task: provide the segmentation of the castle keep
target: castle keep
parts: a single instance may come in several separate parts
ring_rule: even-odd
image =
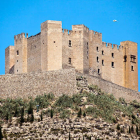
[[[130,41],[124,41],[120,43],[120,45],[102,42],[102,34],[89,29],[83,25],[72,25],[72,30],[62,29],[62,25],[61,21],[52,21],[48,20],[41,24],[41,32],[34,36],[28,37],[28,34],[22,33],[14,36],[14,46],[9,46],[5,51],[5,74],[17,74],[35,72],[41,72],[71,68],[75,68],[77,72],[88,74],[99,77],[106,80],[121,86],[132,89],[138,91],[138,77],[137,54],[137,43]]]

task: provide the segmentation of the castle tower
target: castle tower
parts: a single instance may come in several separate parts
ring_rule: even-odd
[[[80,72],[84,73],[88,73],[89,71],[89,30],[86,26],[82,25],[72,25],[73,37],[72,41],[73,55],[73,65],[77,71],[78,70]]]
[[[61,21],[51,21],[50,20],[43,22],[41,25],[41,67],[42,71],[44,71],[57,70],[62,69],[62,25]]]
[[[5,74],[14,74],[14,70],[15,58],[15,47],[14,46],[10,46],[6,48],[5,51]]]
[[[14,36],[15,48],[14,55],[15,53],[15,61],[14,74],[25,73],[27,72],[27,38],[25,38],[25,33],[22,33]]]
[[[124,60],[124,65],[123,69],[124,73],[124,87],[132,89],[138,91],[138,69],[137,54],[137,43],[130,41],[124,41],[120,43],[122,44],[121,45],[125,48],[123,48]]]

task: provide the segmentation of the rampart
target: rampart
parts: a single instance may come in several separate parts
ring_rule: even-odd
[[[86,75],[80,74],[80,76],[82,76],[86,77],[86,78],[88,81],[89,86],[91,84],[96,85],[103,91],[110,94],[113,94],[115,98],[119,99],[121,97],[125,99],[125,100],[129,102],[135,100],[139,101],[140,103],[140,92],[129,89],[118,85],[103,79],[102,78],[90,75]]]
[[[75,73],[75,69],[67,69],[63,70],[61,70],[45,72],[38,73],[40,72],[33,73],[19,74],[9,75],[11,74],[4,75],[0,75],[0,97],[3,98],[8,98],[6,97],[13,98],[24,98],[33,97],[33,99],[36,95],[40,95],[45,93],[47,94],[51,92],[56,96],[60,96],[63,94],[71,95],[72,94],[76,93],[76,86]]]

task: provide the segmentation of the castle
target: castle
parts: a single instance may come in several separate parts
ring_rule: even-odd
[[[17,74],[35,72],[41,71],[42,72],[47,71],[58,70],[62,69],[75,68],[77,72],[88,74],[99,77],[106,80],[116,84],[133,90],[138,91],[138,77],[137,54],[137,43],[130,41],[125,41],[121,42],[119,46],[115,44],[108,43],[102,42],[102,34],[89,29],[83,25],[72,25],[72,30],[62,29],[62,25],[61,21],[52,21],[48,20],[41,24],[41,32],[34,36],[28,37],[28,34],[22,33],[14,36],[14,46],[10,46],[5,49],[5,74]]]

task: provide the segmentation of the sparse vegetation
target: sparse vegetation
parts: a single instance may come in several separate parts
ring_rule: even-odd
[[[118,101],[112,94],[107,94],[101,91],[101,89],[96,86],[90,85],[89,87],[88,85],[89,91],[89,92],[82,90],[82,92],[71,96],[65,95],[56,98],[52,93],[51,93],[47,95],[46,94],[37,96],[35,99],[29,98],[28,100],[16,99],[6,99],[4,100],[0,99],[0,117],[1,121],[3,119],[8,122],[8,127],[10,127],[11,123],[12,117],[16,117],[18,121],[17,122],[22,125],[23,122],[30,122],[32,123],[37,120],[37,122],[42,121],[44,121],[44,118],[49,117],[53,118],[49,120],[54,120],[56,116],[62,119],[66,120],[70,118],[75,117],[77,122],[84,119],[84,117],[88,118],[97,119],[101,118],[108,123],[113,123],[114,126],[115,124],[115,128],[111,129],[112,128],[108,129],[112,132],[113,132],[117,130],[117,135],[120,136],[122,132],[123,133],[127,132],[129,134],[135,134],[139,135],[139,127],[140,121],[138,116],[137,115],[137,111],[138,113],[140,109],[139,107],[139,103],[135,101],[128,103],[122,98],[121,97]],[[83,133],[85,137],[87,139],[91,139],[91,136],[85,135],[86,132],[87,134],[90,130],[83,126],[80,130],[72,128],[70,128],[70,131],[73,131],[74,134]],[[130,120],[131,124],[130,123],[129,130],[127,126],[127,128],[122,127],[121,123],[118,121],[121,121],[125,119]],[[66,130],[51,129],[51,133],[52,132],[57,136],[59,131],[64,134]],[[39,118],[35,118],[34,114],[35,114],[37,105],[39,108]],[[11,138],[17,137],[21,135],[20,133],[14,134],[10,133],[12,134],[9,134]],[[8,137],[7,136],[6,132],[4,130],[3,132],[4,138]],[[44,133],[40,133],[35,137],[41,137]],[[100,126],[96,127],[98,130],[102,130]],[[30,133],[31,133],[35,132],[31,128]],[[109,136],[108,132],[105,133]],[[42,128],[41,124],[39,127]],[[69,132],[68,130],[67,133]]]

